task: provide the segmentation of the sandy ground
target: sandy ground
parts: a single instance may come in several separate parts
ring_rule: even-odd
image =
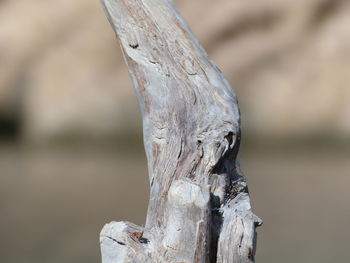
[[[114,220],[128,220],[140,224],[144,221],[148,196],[148,187],[145,158],[141,153],[130,153],[122,154],[116,150],[88,148],[27,149],[5,146],[0,148],[0,262],[5,263],[81,263],[100,262],[98,235],[104,223]],[[333,150],[296,150],[284,149],[272,152],[251,149],[242,153],[242,168],[248,178],[254,210],[264,221],[264,226],[259,229],[257,258],[257,262],[264,263],[282,262],[287,263],[314,263],[347,262],[350,231],[348,226],[350,214],[348,186],[350,182],[350,153]]]

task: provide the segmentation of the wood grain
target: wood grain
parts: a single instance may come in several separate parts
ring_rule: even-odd
[[[102,0],[108,18],[120,41],[124,56],[142,112],[145,148],[148,161],[149,178],[151,191],[146,223],[144,229],[127,222],[115,222],[105,226],[101,234],[102,259],[103,263],[123,262],[254,262],[255,242],[255,227],[262,222],[251,212],[247,187],[244,177],[239,173],[236,160],[240,141],[240,116],[236,97],[227,81],[221,72],[211,61],[171,1],[165,0]],[[135,233],[142,233],[142,239],[135,237]]]

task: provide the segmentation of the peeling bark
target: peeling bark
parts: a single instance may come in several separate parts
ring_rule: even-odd
[[[108,18],[118,37],[141,108],[143,121],[145,150],[147,155],[150,185],[150,198],[145,228],[126,222],[113,222],[105,226],[101,233],[102,263],[133,262],[223,262],[254,262],[256,228],[262,221],[252,213],[245,178],[240,174],[236,160],[240,141],[240,116],[236,97],[220,70],[211,62],[206,53],[170,0],[102,0]]]

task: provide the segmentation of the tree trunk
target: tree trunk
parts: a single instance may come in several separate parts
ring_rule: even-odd
[[[213,64],[175,7],[171,0],[102,0],[108,18],[120,40],[121,46],[142,111],[145,148],[148,160],[150,188],[150,199],[145,227],[141,227],[128,222],[113,222],[104,226],[100,237],[103,263],[140,262],[170,262],[183,263],[198,262],[243,263],[254,262],[256,233],[255,229],[262,221],[251,212],[250,202],[245,178],[240,174],[236,159],[240,142],[240,116],[236,97],[220,70]]]

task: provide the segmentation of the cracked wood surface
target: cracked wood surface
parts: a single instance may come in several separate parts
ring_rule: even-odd
[[[150,188],[150,198],[145,228],[126,222],[113,222],[105,226],[101,233],[102,260],[104,263],[133,262],[254,262],[256,232],[254,228],[262,223],[251,211],[247,187],[244,177],[239,173],[236,160],[240,141],[240,116],[236,97],[220,70],[211,62],[206,53],[170,0],[102,0],[107,16],[119,39],[142,112],[145,148],[148,161]]]

